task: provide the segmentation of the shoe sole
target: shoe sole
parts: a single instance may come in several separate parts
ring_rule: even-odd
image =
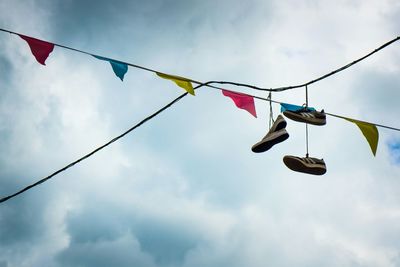
[[[308,123],[314,125],[321,126],[326,124],[326,119],[310,118],[306,118],[300,115],[292,113],[287,112],[283,112],[284,115],[288,118],[295,121],[299,122]]]
[[[273,139],[269,140],[263,140],[253,146],[252,149],[253,152],[258,153],[264,152],[268,150],[274,146],[274,145],[282,142],[288,139],[289,135],[286,131],[285,133]]]
[[[296,158],[290,157],[285,156],[283,159],[284,164],[290,169],[293,171],[305,173],[315,175],[322,175],[326,173],[326,167],[324,167],[320,165],[312,164],[308,164]]]

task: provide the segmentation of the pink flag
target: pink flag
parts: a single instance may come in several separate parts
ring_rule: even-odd
[[[37,39],[23,35],[18,35],[27,42],[30,48],[32,53],[40,64],[45,65],[45,62],[49,55],[53,50],[54,48],[54,44]]]
[[[251,96],[226,90],[222,90],[223,95],[226,96],[230,97],[234,102],[237,107],[241,109],[245,109],[246,110],[255,117],[257,117],[256,112],[254,101],[254,98]]]

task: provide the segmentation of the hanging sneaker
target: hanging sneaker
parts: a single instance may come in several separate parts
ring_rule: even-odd
[[[285,110],[283,113],[286,117],[295,121],[307,123],[320,126],[326,124],[326,116],[323,109],[319,112],[315,110],[310,110],[306,108],[304,108],[296,111]]]
[[[264,152],[268,150],[273,146],[288,139],[289,135],[286,130],[285,128],[287,124],[285,120],[282,115],[278,115],[278,116],[271,128],[264,138],[253,146],[252,151],[256,153]]]
[[[288,156],[284,156],[283,161],[286,166],[290,169],[294,171],[299,172],[316,175],[322,175],[326,173],[326,166],[324,160],[310,157],[301,158],[299,157],[287,155]]]

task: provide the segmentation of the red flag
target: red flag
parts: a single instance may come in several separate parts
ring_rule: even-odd
[[[256,112],[254,101],[254,98],[251,96],[226,90],[222,90],[223,95],[229,97],[233,100],[235,104],[238,108],[247,110],[247,111],[255,117],[257,117]]]
[[[18,35],[27,42],[30,48],[32,53],[40,64],[45,65],[45,62],[49,55],[53,50],[54,48],[54,44],[37,39],[23,35]]]

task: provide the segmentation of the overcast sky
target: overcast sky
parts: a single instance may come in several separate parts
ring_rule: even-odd
[[[202,88],[122,139],[46,183],[0,205],[0,267],[134,266],[153,267],[334,266],[400,266],[400,133],[381,128],[377,156],[373,156],[359,129],[349,121],[328,117],[326,126],[310,126],[310,157],[324,158],[328,172],[321,177],[292,172],[284,165],[282,159],[285,155],[305,156],[305,132],[303,124],[288,120],[289,139],[264,153],[253,154],[250,147],[262,138],[268,130],[268,103],[256,100],[258,119],[235,107],[232,101],[214,89]],[[306,82],[354,60],[399,35],[400,2],[396,0],[299,0],[190,0],[108,1],[0,0],[0,27],[38,38],[198,80],[226,80],[268,87],[286,86]],[[56,47],[44,66],[37,63],[25,42],[17,36],[0,32],[0,196],[8,195],[66,165],[126,130],[182,93],[183,89],[150,73],[130,67],[123,82],[116,77],[108,63],[95,58]],[[400,97],[400,43],[396,43],[347,70],[309,87],[310,105],[328,112],[400,128]],[[304,104],[304,88],[271,95],[273,99],[296,104]],[[273,105],[274,116],[280,113],[280,107]],[[226,89],[249,91],[227,86]]]

